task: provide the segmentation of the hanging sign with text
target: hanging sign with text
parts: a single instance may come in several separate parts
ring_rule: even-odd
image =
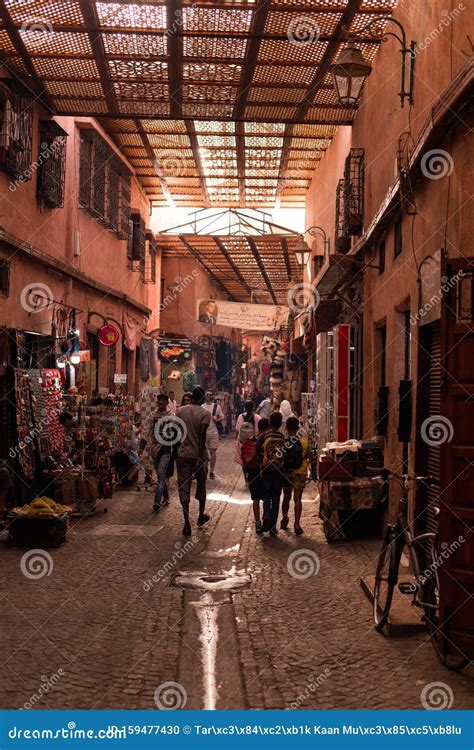
[[[197,317],[200,323],[214,324],[249,330],[273,331],[288,323],[289,307],[277,305],[265,305],[230,302],[222,300],[199,299],[198,304]]]

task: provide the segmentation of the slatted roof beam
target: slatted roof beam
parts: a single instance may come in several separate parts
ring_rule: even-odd
[[[165,36],[168,41],[168,63],[170,106],[170,112],[173,117],[180,118],[182,113],[183,53],[183,48],[182,41],[176,32],[182,27],[182,0],[168,0],[167,5],[167,30]]]
[[[240,207],[246,207],[245,186],[245,132],[244,123],[238,121],[235,126],[236,147],[237,159],[237,169],[239,185]]]
[[[271,297],[275,305],[278,305],[277,299],[273,290],[269,277],[265,268],[256,244],[254,240],[251,236],[247,236],[246,239],[249,246],[256,262],[259,268],[268,290]]]
[[[289,250],[287,240],[283,238],[281,240],[281,244],[286,270],[287,270],[288,280],[291,281],[293,276],[289,254]]]
[[[186,120],[185,123],[186,131],[189,138],[198,177],[204,198],[206,207],[209,207],[211,204],[207,188],[207,184],[204,175],[204,169],[200,153],[198,140],[194,124],[194,120]]]
[[[38,99],[39,103],[53,115],[56,113],[47,91],[40,78],[37,74],[25,45],[18,32],[7,8],[6,8],[4,0],[0,0],[0,18],[15,50],[17,55],[20,57],[31,79],[29,84],[21,78],[21,83],[33,93],[34,97]],[[11,75],[18,80],[20,79],[17,73],[9,67],[8,56],[2,56],[0,62]]]
[[[119,111],[113,83],[110,78],[103,38],[101,32],[91,30],[100,28],[95,2],[91,2],[91,0],[79,0],[79,5],[85,21],[89,40],[94,56],[106,102],[109,110],[111,114],[116,115]]]
[[[290,145],[293,134],[294,124],[298,124],[303,122],[308,111],[313,105],[313,99],[317,88],[321,85],[330,69],[330,66],[341,42],[345,37],[345,29],[350,26],[361,6],[363,0],[349,0],[349,4],[342,14],[334,33],[335,40],[329,43],[327,47],[320,65],[318,65],[314,76],[306,91],[305,95],[293,119],[293,123],[288,124],[285,130],[285,136],[280,167],[278,196],[281,192],[282,187],[282,179],[286,174],[288,167]],[[318,109],[322,109],[322,105],[318,105]],[[337,123],[341,125],[346,123]]]
[[[249,90],[253,82],[255,69],[257,65],[258,56],[261,43],[269,10],[270,0],[258,0],[254,8],[251,26],[249,33],[252,37],[248,43],[244,66],[242,72],[240,91],[234,106],[234,119],[238,120],[243,117],[246,108]]]
[[[252,290],[240,271],[238,267],[220,237],[214,236],[216,244],[227,261],[242,285],[243,285],[249,295],[252,295]]]
[[[180,240],[202,268],[224,292],[228,297],[231,301],[235,301],[235,298],[229,291],[223,283],[217,276],[207,265],[204,261],[199,252],[193,248],[193,247],[183,235],[179,235]]]

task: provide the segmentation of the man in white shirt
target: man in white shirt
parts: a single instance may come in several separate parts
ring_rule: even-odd
[[[273,408],[273,395],[271,394],[263,399],[257,408],[256,412],[262,418],[269,419]]]
[[[168,407],[169,411],[173,414],[176,414],[177,407],[177,403],[175,399],[175,395],[174,391],[169,391],[168,396],[169,400],[168,403]]]
[[[215,399],[212,390],[207,390],[205,394],[205,402],[202,407],[211,414],[211,421],[207,431],[206,441],[206,445],[209,455],[210,472],[209,476],[211,480],[215,478],[215,468],[217,456],[217,451],[219,447],[219,433],[217,425],[219,422],[222,424],[224,417],[223,411]]]

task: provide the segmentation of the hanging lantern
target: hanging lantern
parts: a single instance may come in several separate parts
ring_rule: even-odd
[[[364,58],[360,49],[356,47],[353,39],[349,39],[347,43],[343,48],[338,58],[337,62],[332,65],[330,69],[332,73],[334,85],[339,102],[343,105],[348,106],[353,106],[357,105],[365,79],[370,74],[372,67]]]

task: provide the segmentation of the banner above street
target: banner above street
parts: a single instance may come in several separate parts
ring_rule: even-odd
[[[276,305],[265,305],[230,302],[222,300],[198,299],[197,319],[202,323],[215,324],[248,330],[273,331],[288,323],[289,307]]]

